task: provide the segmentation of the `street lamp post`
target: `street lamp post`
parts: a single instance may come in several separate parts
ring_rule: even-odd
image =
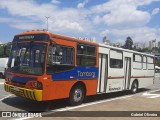
[[[47,32],[48,30],[48,20],[50,17],[49,16],[45,16],[47,20]]]

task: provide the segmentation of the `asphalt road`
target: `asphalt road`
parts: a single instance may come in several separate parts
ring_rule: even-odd
[[[50,101],[51,102],[37,102],[22,98],[16,96],[11,94],[4,91],[3,84],[4,80],[0,78],[0,111],[17,111],[21,112],[22,111],[27,112],[34,111],[40,113],[42,113],[42,116],[45,116],[45,119],[53,119],[52,117],[54,116],[54,119],[58,119],[58,120],[65,119],[71,120],[74,119],[79,120],[83,118],[84,120],[88,120],[88,117],[85,117],[83,112],[86,111],[160,111],[160,74],[156,74],[155,77],[154,85],[150,86],[145,89],[141,89],[137,94],[131,95],[128,91],[122,92],[99,95],[88,97],[87,102],[86,102],[79,106],[72,107],[67,105],[67,101],[66,99]],[[59,115],[54,111],[74,111],[73,113],[71,112],[71,117],[65,116],[69,113],[64,112],[64,113]],[[112,117],[102,117],[103,115],[100,117],[91,119],[106,119],[119,119],[119,117],[114,118]],[[91,117],[92,115],[96,117],[96,112],[92,113],[88,113]],[[145,120],[147,119],[151,119],[153,117],[145,117]],[[44,119],[44,117],[40,118],[31,118],[34,119]],[[123,120],[128,119],[128,117],[124,117],[123,116]],[[155,117],[152,119],[159,120],[159,118]],[[129,117],[131,119],[136,118],[137,120],[137,117]],[[78,111],[78,113],[74,113],[76,111]],[[122,113],[118,113],[118,114],[122,115]],[[74,117],[72,116],[73,114],[76,116]],[[144,119],[142,116],[140,119]],[[56,115],[60,117],[55,117]],[[77,116],[81,116],[82,117],[77,117]],[[7,118],[2,118],[5,119],[9,119]],[[23,119],[21,118],[19,119],[21,120]],[[110,113],[105,113],[108,114]]]

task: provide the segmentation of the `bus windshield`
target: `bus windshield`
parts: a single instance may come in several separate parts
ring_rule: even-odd
[[[42,75],[44,70],[45,57],[46,53],[46,49],[47,45],[46,44],[30,42],[31,43],[14,43],[12,46],[12,48],[8,63],[8,67],[7,71],[19,73],[29,74]]]

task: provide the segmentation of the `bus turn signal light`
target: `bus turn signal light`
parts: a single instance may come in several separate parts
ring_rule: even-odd
[[[35,89],[42,90],[43,88],[43,86],[41,82],[37,81],[29,81],[28,83],[27,81],[26,88],[31,89]]]

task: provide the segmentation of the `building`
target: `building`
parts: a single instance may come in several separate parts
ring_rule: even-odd
[[[156,38],[155,40],[149,41],[149,48],[151,51],[153,47],[158,47],[158,42],[157,44]]]
[[[143,44],[143,48],[149,48],[149,42],[148,41]]]
[[[135,43],[134,45],[136,49],[143,49],[143,44],[141,43]]]
[[[158,48],[160,48],[160,41],[158,41]]]
[[[118,42],[116,43],[112,43],[112,46],[117,47],[122,47],[122,43]]]

